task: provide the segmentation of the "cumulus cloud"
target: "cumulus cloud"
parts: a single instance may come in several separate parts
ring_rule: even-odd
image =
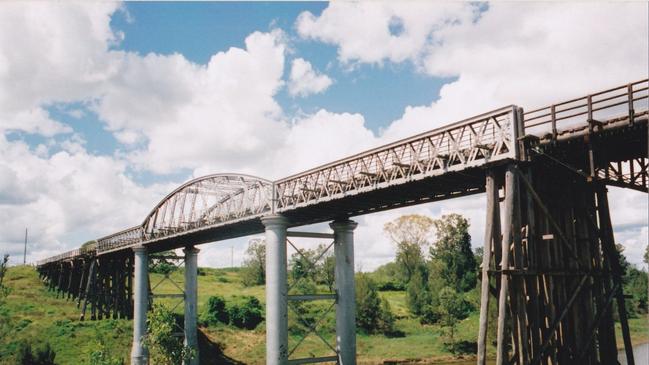
[[[293,59],[289,79],[288,90],[291,95],[304,97],[309,95],[324,92],[334,81],[326,75],[320,74],[313,69],[312,64],[302,58]]]
[[[379,64],[385,61],[398,62],[417,59],[434,36],[437,29],[469,21],[474,18],[476,9],[473,5],[466,3],[445,3],[420,1],[402,2],[376,1],[378,2],[332,2],[318,17],[308,11],[300,14],[296,22],[296,27],[301,37],[320,41],[338,46],[338,55],[342,62],[361,62]]]
[[[84,240],[98,237],[138,223],[160,196],[173,187],[167,184],[155,185],[145,188],[133,182],[126,172],[126,163],[107,156],[97,156],[89,154],[81,147],[67,151],[61,151],[49,156],[38,156],[27,144],[18,141],[10,142],[0,135],[0,206],[0,239],[3,243],[3,252],[14,254],[22,251],[23,230],[26,226],[30,232],[30,257],[37,258],[77,246]]]
[[[406,106],[403,115],[377,136],[369,130],[361,114],[336,113],[323,109],[309,115],[287,116],[275,99],[278,91],[287,85],[290,93],[300,97],[326,90],[333,82],[302,59],[293,60],[286,85],[284,80],[287,51],[286,36],[281,30],[250,33],[243,45],[214,54],[206,65],[193,63],[181,55],[137,54],[113,49],[122,36],[110,29],[110,18],[120,7],[112,3],[39,3],[3,4],[0,20],[0,241],[8,243],[10,252],[19,252],[24,226],[30,227],[39,257],[76,246],[84,240],[136,224],[161,197],[174,188],[173,183],[143,187],[130,178],[129,167],[159,173],[191,170],[193,176],[230,171],[277,178],[402,137],[513,102],[529,108],[646,76],[647,44],[641,35],[647,34],[646,3],[513,4],[495,3],[480,11],[475,5],[463,3],[334,2],[318,16],[305,12],[296,19],[296,30],[304,38],[337,46],[340,62],[375,64],[411,62],[419,72],[435,77],[453,77],[431,104]],[[453,211],[469,216],[474,245],[481,246],[484,224],[482,197],[477,196],[360,217],[357,237],[360,266],[367,271],[391,259],[394,249],[381,232],[384,223],[402,213],[415,212],[437,216]],[[73,130],[47,113],[48,104],[83,101],[124,148],[112,156],[91,155]],[[635,247],[646,227],[645,204],[625,193],[612,192],[613,218],[630,227],[619,240]],[[36,147],[5,137],[15,130],[44,136],[48,141]],[[203,251],[204,262],[221,264],[230,252],[226,245]],[[49,138],[65,133],[63,143]],[[624,214],[630,206],[636,214]],[[239,242],[237,253],[246,248]]]
[[[119,7],[119,3],[105,2],[88,4],[80,3],[61,3],[15,2],[2,3],[0,15],[0,86],[0,107],[3,126],[14,115],[42,113],[42,111],[33,111],[35,107],[55,100],[60,101],[82,100],[93,95],[93,91],[112,75],[114,57],[119,57],[120,52],[107,52],[108,47],[117,40],[110,28],[110,17]],[[51,121],[42,122],[43,115],[37,116],[40,120],[34,123],[49,125]],[[28,132],[35,132],[29,123],[25,123]],[[21,123],[12,123],[11,128],[19,128]],[[46,127],[44,133],[54,132],[51,127]]]

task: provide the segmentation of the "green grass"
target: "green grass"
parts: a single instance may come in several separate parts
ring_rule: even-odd
[[[124,354],[130,348],[132,328],[130,321],[126,320],[87,321],[83,322],[79,321],[79,311],[76,306],[76,302],[57,299],[54,293],[48,292],[39,279],[33,268],[24,266],[10,268],[5,279],[5,284],[11,288],[11,293],[7,298],[4,307],[9,313],[13,326],[12,330],[0,339],[0,364],[13,364],[11,354],[22,340],[31,340],[48,341],[56,353],[56,363],[61,364],[83,364],[88,363],[89,354],[95,349],[100,340],[117,353]]]
[[[79,313],[75,302],[56,298],[55,294],[47,291],[32,267],[14,267],[9,269],[5,283],[12,289],[4,307],[11,317],[13,330],[0,340],[0,364],[13,364],[9,355],[21,340],[46,339],[55,351],[57,364],[87,364],[90,352],[96,349],[97,343],[101,338],[112,351],[128,360],[131,342],[131,322],[127,320],[78,321]],[[444,337],[442,329],[438,325],[424,326],[408,315],[404,291],[380,292],[389,302],[397,318],[396,328],[405,333],[405,337],[391,339],[381,335],[357,335],[358,363],[367,364],[381,363],[386,360],[420,359],[426,364],[454,358],[443,347]],[[224,324],[201,329],[211,341],[219,344],[227,357],[248,364],[264,364],[265,329],[263,321],[254,331],[241,330]],[[222,295],[228,302],[237,296],[250,295],[257,297],[264,304],[264,286],[243,287],[238,270],[210,269],[200,269],[205,274],[198,277],[199,287],[199,314],[205,309],[208,298],[213,295]],[[328,349],[317,336],[310,335],[293,355],[297,357],[329,354]],[[456,339],[474,342],[478,325],[478,314],[474,313],[457,325]],[[630,319],[630,329],[635,344],[649,341],[647,317]],[[179,288],[159,274],[151,274],[151,286],[155,285],[162,281],[154,293],[177,293]],[[183,288],[183,272],[173,272],[170,278],[179,286]],[[333,344],[333,334],[324,332],[323,337]],[[161,301],[168,305],[175,305],[177,301],[166,299]],[[299,340],[299,336],[291,336],[290,345],[295,344]],[[328,320],[330,326],[334,316],[330,312]],[[182,304],[175,309],[182,312]]]

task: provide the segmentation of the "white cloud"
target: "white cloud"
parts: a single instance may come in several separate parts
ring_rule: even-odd
[[[114,4],[43,3],[3,4],[0,21],[0,132],[19,130],[48,137],[68,132],[65,142],[48,140],[34,149],[0,135],[0,238],[12,252],[20,252],[23,228],[30,226],[37,256],[75,247],[83,240],[139,223],[151,207],[174,186],[170,184],[141,187],[127,173],[128,166],[160,173],[191,169],[196,176],[216,172],[241,172],[274,179],[399,138],[510,103],[532,107],[646,76],[647,59],[647,4],[638,3],[517,4],[494,3],[477,19],[473,4],[333,2],[319,17],[304,12],[295,22],[300,36],[338,46],[339,59],[346,64],[362,63],[411,62],[424,74],[457,78],[442,88],[439,99],[425,105],[406,107],[403,115],[377,137],[365,127],[363,115],[320,110],[310,115],[286,116],[274,98],[282,87],[287,50],[285,35],[279,30],[248,35],[243,48],[234,47],[214,55],[206,65],[194,64],[181,55],[136,54],[109,49],[123,37],[110,29],[110,17],[119,7]],[[403,212],[421,212],[435,216],[453,211],[469,216],[474,245],[481,246],[484,224],[482,195],[360,217],[357,233],[358,261],[364,270],[370,270],[392,257],[394,249],[381,232],[383,224]],[[51,118],[46,109],[49,104],[81,101],[89,105],[125,149],[112,157],[91,155],[68,126]],[[646,234],[646,208],[625,193],[612,192],[613,222],[641,228],[625,230],[619,241],[637,247],[641,233]],[[324,91],[327,78],[305,61],[293,60],[288,87],[295,96]],[[227,262],[230,247],[204,249],[202,262]],[[241,242],[233,243],[240,253],[245,247]],[[630,205],[635,213],[624,213]]]
[[[417,1],[402,2],[377,1],[373,2],[333,2],[317,17],[308,11],[300,14],[296,22],[298,33],[303,37],[337,45],[339,57],[343,62],[360,62],[380,64],[384,61],[399,62],[418,58],[428,42],[435,38],[436,31],[441,28],[468,21],[474,17],[475,7],[467,3],[453,2],[448,3]]]
[[[118,3],[107,2],[87,3],[75,3],[7,2],[2,4],[0,15],[0,103],[2,126],[15,115],[33,113],[36,107],[55,100],[60,102],[84,99],[93,94],[93,90],[112,75],[112,65],[113,57],[118,56],[119,52],[107,52],[108,46],[115,41],[114,35],[110,28],[110,17],[118,7]],[[51,128],[46,128],[45,133],[53,132]],[[28,132],[39,133],[29,127]],[[12,129],[21,127],[11,124]]]
[[[288,87],[289,93],[294,96],[299,96],[304,97],[309,95],[324,92],[334,81],[326,75],[317,73],[309,62],[301,58],[297,58],[292,61]]]
[[[109,157],[89,155],[83,148],[81,144],[49,156],[40,156],[25,144],[18,141],[10,142],[0,135],[0,217],[0,239],[3,251],[14,255],[22,252],[22,243],[25,226],[29,229],[29,253],[32,260],[77,246],[85,240],[108,234],[138,223],[159,198],[172,188],[171,184],[157,185],[146,188],[137,185],[126,175],[126,163]]]

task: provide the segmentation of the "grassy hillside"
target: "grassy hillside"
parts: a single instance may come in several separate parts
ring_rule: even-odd
[[[56,298],[54,293],[47,292],[32,267],[13,267],[8,272],[5,282],[12,290],[3,309],[11,319],[10,327],[7,333],[0,332],[0,364],[12,364],[12,356],[21,340],[41,341],[47,340],[55,351],[57,364],[87,364],[91,352],[99,347],[102,341],[113,353],[128,359],[131,341],[131,324],[129,320],[78,321],[79,311],[74,302]],[[397,329],[405,332],[405,337],[390,338],[380,335],[372,336],[358,335],[359,363],[381,363],[385,360],[426,359],[430,362],[453,357],[442,348],[441,329],[437,326],[421,326],[417,320],[409,318],[405,305],[405,292],[381,292],[388,299],[397,317]],[[225,356],[215,363],[225,363],[227,358],[233,363],[259,364],[264,363],[265,328],[263,322],[255,330],[247,331],[224,325],[202,328],[203,333],[215,345],[221,348]],[[209,297],[218,294],[230,301],[241,295],[252,295],[264,302],[264,290],[262,286],[245,288],[241,283],[238,270],[201,269],[202,274],[199,278],[199,313],[203,312]],[[477,313],[459,323],[457,340],[475,341],[477,330]],[[324,354],[326,349],[318,337],[311,335],[303,342],[297,355]],[[648,338],[646,318],[631,319],[632,333],[636,342],[647,342]],[[171,293],[176,290],[174,284],[164,280],[156,289],[155,293]],[[182,287],[182,272],[171,274],[171,278]],[[151,274],[151,283],[154,287],[163,277],[157,274]],[[331,317],[324,320],[325,326],[331,326]],[[292,345],[298,340],[298,336],[291,336]],[[332,342],[332,334],[325,334],[325,338]],[[177,304],[170,300],[167,304],[173,305]]]

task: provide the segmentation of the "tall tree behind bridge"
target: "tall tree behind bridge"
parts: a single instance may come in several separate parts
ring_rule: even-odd
[[[471,248],[471,238],[468,232],[469,224],[468,220],[459,214],[444,215],[439,219],[434,220],[433,223],[435,230],[435,240],[430,249],[431,260],[440,262],[439,269],[439,274],[446,284],[459,292],[465,292],[472,289],[476,286],[477,278],[477,269],[475,257]]]
[[[404,215],[384,225],[384,231],[397,247],[396,261],[400,270],[404,284],[408,284],[418,268],[424,264],[425,260],[422,249],[426,247],[430,244],[431,235],[433,227],[433,220],[428,217],[420,215]]]
[[[265,246],[265,240],[261,239],[253,239],[249,241],[249,245],[245,253],[246,257],[243,264],[242,280],[244,285],[247,286],[261,285],[265,284],[265,257],[266,253]]]

